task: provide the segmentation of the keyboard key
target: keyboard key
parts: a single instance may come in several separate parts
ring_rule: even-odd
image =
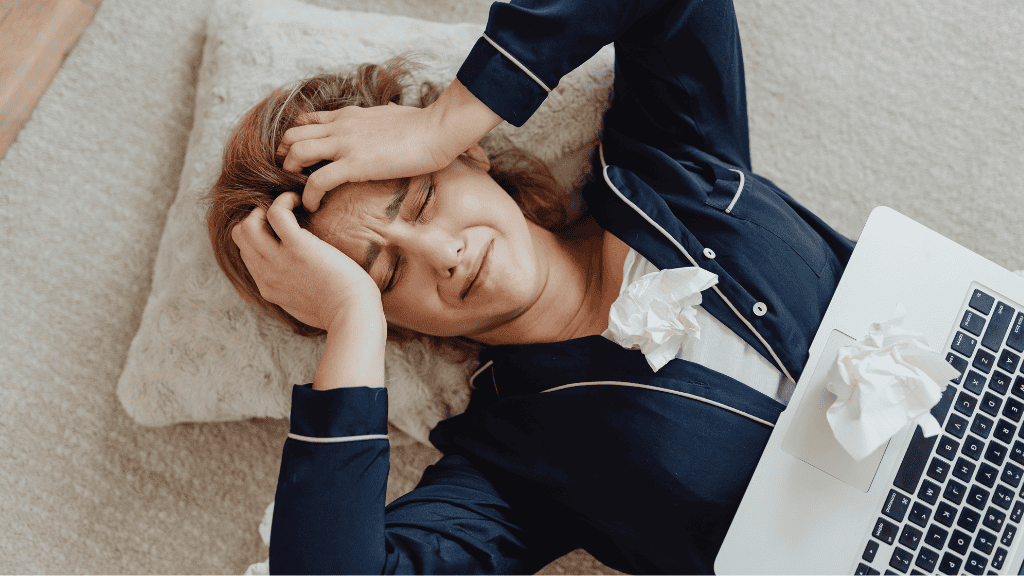
[[[1020,353],[1024,353],[1024,312],[1017,315],[1012,324],[1006,341],[1006,345]]]
[[[990,350],[994,352],[998,352],[1002,346],[1002,343],[1016,311],[1012,307],[1000,301],[996,306],[990,318],[982,340],[982,345]]]
[[[944,574],[951,575],[958,575],[962,564],[962,558],[950,552],[945,552],[938,566],[939,571]]]
[[[978,523],[981,519],[982,515],[978,512],[969,508],[962,508],[957,521],[957,525],[969,532],[973,532],[977,527]]]
[[[973,506],[979,510],[983,510],[988,502],[988,499],[990,494],[988,490],[986,490],[980,486],[975,485],[970,488],[967,499],[967,503],[972,506]]]
[[[949,540],[948,545],[949,549],[953,550],[961,554],[965,554],[970,546],[971,540],[971,535],[957,529],[953,531],[953,532]]]
[[[895,490],[890,490],[883,507],[882,513],[898,523],[902,522],[909,507],[911,501],[910,497]]]
[[[890,545],[894,542],[897,532],[898,526],[882,518],[878,518],[875,526],[872,531],[872,537]]]
[[[975,460],[979,459],[984,449],[984,442],[976,437],[972,436],[968,436],[963,445],[961,452],[964,455]]]
[[[975,368],[987,374],[990,373],[994,365],[996,359],[995,356],[980,348],[977,352],[971,365]]]
[[[977,397],[965,391],[961,391],[957,396],[954,406],[957,411],[969,417],[973,415],[978,402]]]
[[[947,435],[939,440],[936,450],[936,454],[948,460],[952,460],[959,448],[959,442]]]
[[[1024,404],[1012,397],[1007,399],[1002,412],[1002,415],[1016,423],[1020,422],[1021,417],[1024,412]]]
[[[976,481],[990,488],[994,486],[999,473],[998,469],[985,462],[982,462],[978,469],[978,473],[975,477]]]
[[[1009,458],[1019,464],[1024,465],[1024,442],[1018,440],[1014,442],[1009,454]]]
[[[969,335],[958,331],[954,337],[951,344],[951,348],[965,357],[969,358],[973,355],[977,345],[977,340]]]
[[[1010,390],[1012,394],[1020,398],[1024,399],[1024,377],[1018,376],[1014,381],[1012,386]]]
[[[1005,510],[1008,510],[1013,501],[1014,494],[1012,489],[1001,483],[995,490],[992,497],[992,503],[997,506]]]
[[[970,369],[963,379],[963,388],[976,394],[980,395],[988,379],[985,375]]]
[[[950,478],[943,492],[943,498],[955,504],[959,504],[962,502],[967,490],[965,485]]]
[[[855,570],[855,575],[861,576],[872,575],[876,575],[880,574],[878,571],[863,563],[860,563],[856,571]]]
[[[996,299],[979,289],[976,289],[973,294],[969,303],[970,307],[978,311],[987,316],[990,312]]]
[[[1014,506],[1009,519],[1010,521],[1015,523],[1019,523],[1024,516],[1024,502],[1018,501]]]
[[[1020,356],[1008,350],[1003,350],[997,362],[997,367],[1011,374],[1016,370],[1020,360]]]
[[[1024,469],[1012,463],[1007,463],[1003,470],[1002,474],[1000,476],[1000,480],[1014,488],[1019,485],[1024,474]]]
[[[929,438],[924,437],[921,427],[916,427],[915,431],[893,483],[893,485],[909,494],[913,494],[925,468],[931,451],[939,436],[933,436]]]
[[[909,514],[908,519],[911,522],[923,528],[926,526],[931,514],[931,509],[920,502],[914,502]]]
[[[1000,547],[996,549],[996,551],[992,558],[991,569],[998,570],[1002,568],[1008,553],[1006,549]]]
[[[989,507],[985,514],[983,522],[984,526],[995,532],[999,532],[1002,527],[1006,517],[1006,514],[994,507]]]
[[[935,480],[939,483],[944,483],[949,472],[951,465],[950,463],[936,457],[931,460],[927,470],[927,475]]]
[[[1007,524],[1002,537],[999,542],[1005,546],[1010,546],[1012,543],[1016,533],[1017,529],[1015,525],[1011,524]]]
[[[963,373],[967,370],[969,363],[966,359],[951,352],[946,355],[946,361],[961,373],[957,377],[950,380],[952,382],[959,384],[963,376]]]
[[[997,537],[996,535],[984,529],[980,529],[974,541],[973,546],[982,552],[987,555],[991,553],[995,545]]]
[[[864,551],[861,558],[867,562],[871,562],[873,561],[879,547],[879,543],[874,540],[869,540]]]
[[[925,479],[922,483],[917,495],[921,500],[933,505],[934,505],[939,496],[940,490],[939,486],[929,480]]]
[[[904,526],[899,539],[900,544],[912,550],[916,550],[923,536],[923,532],[909,524],[904,525]]]
[[[982,414],[975,415],[975,417],[971,427],[971,432],[972,432],[983,438],[987,438],[991,432],[994,422],[993,420]]]
[[[946,539],[948,535],[948,531],[934,524],[929,528],[925,537],[925,543],[940,551],[944,547]]]
[[[981,334],[986,322],[985,318],[968,309],[965,312],[960,325],[960,328],[976,336],[981,336]]]
[[[994,441],[989,443],[985,453],[985,459],[997,466],[1001,466],[1008,452],[1008,447],[998,442]]]
[[[969,422],[958,414],[955,413],[949,416],[949,419],[945,427],[945,430],[957,438],[963,438],[969,424]]]
[[[1010,386],[1011,377],[996,369],[989,380],[989,384],[988,385],[989,389],[1001,395],[1004,395]]]
[[[942,500],[938,505],[935,520],[947,527],[951,527],[956,516],[957,508]]]
[[[1012,443],[1014,434],[1017,428],[1015,424],[1005,419],[1000,419],[996,424],[993,434],[994,438],[1008,445]]]
[[[982,411],[994,417],[998,417],[1002,402],[1002,398],[991,392],[986,392],[981,401],[980,407]]]
[[[977,465],[963,457],[959,457],[952,470],[954,476],[966,482],[970,482],[972,476]]]
[[[976,552],[971,552],[966,561],[964,568],[968,573],[976,575],[984,574],[984,571],[987,564],[987,559]]]
[[[889,563],[891,567],[902,572],[907,572],[913,559],[913,553],[907,550],[897,546],[894,550]]]
[[[933,573],[935,569],[939,557],[939,553],[926,547],[922,547],[918,554],[915,565],[928,573]]]

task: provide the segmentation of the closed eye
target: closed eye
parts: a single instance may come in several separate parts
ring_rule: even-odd
[[[382,295],[387,293],[398,284],[401,277],[401,273],[404,261],[400,254],[396,258],[387,282],[381,291]],[[429,205],[434,198],[435,190],[433,175],[431,174],[428,179],[427,190],[422,203],[415,217],[415,221],[422,223],[426,221],[424,214]]]
[[[435,187],[432,174],[429,178],[428,189],[423,202],[416,216],[416,221],[421,222],[425,221],[423,214],[435,195]]]

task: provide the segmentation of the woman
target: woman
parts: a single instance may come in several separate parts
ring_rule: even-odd
[[[299,117],[281,139],[258,143],[263,158],[277,154],[287,180],[266,186],[274,203],[246,214],[211,211],[211,232],[229,230],[240,256],[220,260],[228,273],[258,287],[264,306],[275,306],[296,326],[327,330],[326,348],[313,384],[293,388],[291,432],[285,444],[271,539],[271,570],[294,573],[446,572],[528,573],[580,546],[611,567],[628,572],[711,573],[714,558],[785,399],[779,391],[799,377],[812,338],[854,246],[764,178],[751,173],[741,52],[735,16],[730,1],[518,0],[494,5],[485,31],[450,86],[426,109],[403,106],[351,107]],[[555,232],[529,219],[485,170],[488,160],[474,143],[501,120],[522,125],[563,75],[613,40],[616,48],[614,95],[595,162],[596,178],[583,189],[589,216]],[[443,455],[412,492],[383,507],[388,462],[383,347],[387,330],[461,339],[483,346],[471,401],[465,413],[443,421],[430,436]],[[669,357],[634,348],[616,301],[659,269],[697,293],[711,285],[679,331]],[[656,288],[640,301],[672,299],[676,289]],[[300,199],[301,171],[314,167]]]

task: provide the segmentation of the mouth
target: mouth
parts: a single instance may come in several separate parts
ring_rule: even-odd
[[[486,278],[486,267],[489,261],[488,257],[493,245],[493,238],[485,247],[482,251],[480,260],[475,269],[471,275],[468,283],[461,293],[461,299],[465,300],[476,287],[481,284],[483,279]]]

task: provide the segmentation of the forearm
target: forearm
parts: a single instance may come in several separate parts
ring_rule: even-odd
[[[329,327],[325,348],[313,385],[313,390],[328,390],[341,387],[353,387],[357,386],[384,387],[384,355],[386,335],[386,324],[379,297],[371,294],[354,302],[344,310],[339,312]]]
[[[502,122],[502,118],[470,92],[459,80],[455,79],[427,109],[430,114],[431,124],[434,128],[437,139],[445,153],[444,165],[475,144],[492,129]]]

